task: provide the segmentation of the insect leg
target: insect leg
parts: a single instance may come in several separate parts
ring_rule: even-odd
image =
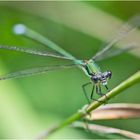
[[[82,86],[84,94],[89,104],[90,104],[90,101],[87,95],[85,87],[91,84],[91,82],[89,82],[83,85]]]
[[[110,91],[107,85],[105,85],[105,89],[106,88],[108,92]]]
[[[93,99],[94,89],[95,86],[93,85],[91,94],[90,98]]]
[[[100,102],[99,100],[93,98],[94,90],[95,87],[96,89],[96,94],[98,89],[98,88],[95,84],[95,86],[93,85],[91,94],[90,99],[93,100]]]
[[[96,86],[96,93],[98,94],[99,93],[98,90],[98,86],[96,84],[95,88]]]
[[[99,95],[103,96],[104,95],[101,90],[101,86],[99,84],[98,93]]]
[[[105,86],[108,92],[110,91],[108,87],[107,86],[106,84]],[[107,100],[107,95],[102,93],[101,94],[101,95],[106,97]],[[101,90],[101,87],[100,88]]]
[[[101,86],[99,84],[99,95],[104,96],[105,96],[106,100],[108,99],[106,94],[103,94],[101,90]],[[105,86],[107,90],[109,89],[107,88],[109,87]],[[107,104],[107,101],[104,103]]]
[[[93,85],[91,93],[90,99],[93,100],[100,102],[98,99],[94,99],[93,97],[94,91],[94,87],[96,90],[97,95],[98,93],[98,86],[97,85]]]
[[[105,93],[104,95],[101,90],[101,86],[99,85],[97,86],[96,87],[96,93],[102,97],[103,96],[105,96],[107,100],[107,97]],[[104,102],[102,103],[106,104],[106,102],[101,101],[99,102]]]

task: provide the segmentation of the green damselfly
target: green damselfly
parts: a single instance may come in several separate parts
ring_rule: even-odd
[[[113,46],[122,39],[129,33],[140,25],[140,16],[138,15],[132,18],[126,23],[122,26],[118,32],[110,41],[106,43],[104,48],[100,51],[95,54],[91,59],[87,60],[80,60],[75,57],[69,53],[53,42],[49,39],[45,37],[31,29],[22,24],[19,24],[15,25],[13,29],[16,34],[21,35],[22,35],[28,38],[36,41],[48,47],[57,52],[58,53],[53,53],[45,51],[41,51],[39,50],[14,46],[6,46],[0,45],[0,49],[4,49],[14,51],[21,52],[29,54],[42,56],[47,57],[53,57],[61,59],[66,59],[72,62],[72,64],[68,65],[61,65],[49,67],[50,66],[39,67],[18,71],[2,76],[0,76],[0,80],[4,80],[8,79],[17,78],[28,76],[36,74],[45,73],[52,70],[67,68],[77,66],[82,69],[89,78],[90,78],[90,82],[87,83],[82,86],[83,88],[84,93],[89,103],[90,103],[91,100],[95,100],[93,98],[94,88],[98,95],[104,95],[101,90],[101,86],[103,86],[109,91],[107,84],[108,80],[111,78],[112,74],[113,73],[109,70],[104,72],[102,72],[100,68],[97,64],[96,62],[107,58],[115,56],[130,50],[134,48],[135,46],[134,44],[130,44],[125,47],[120,49],[116,49],[115,51],[110,51]],[[91,94],[90,99],[88,97],[86,93],[85,87],[90,84],[94,85],[93,86]]]

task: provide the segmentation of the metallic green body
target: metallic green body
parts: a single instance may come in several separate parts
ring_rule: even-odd
[[[37,41],[54,50],[61,54],[63,56],[70,58],[72,60],[73,60],[74,63],[78,65],[84,65],[85,63],[84,64],[82,60],[79,60],[69,53],[53,42],[49,39],[34,31],[30,29],[24,25],[21,25],[26,29],[25,32],[22,33],[29,38],[30,38]],[[86,72],[86,73],[89,77],[89,73],[96,73],[100,72],[100,69],[96,64],[94,60],[90,59],[91,60],[86,61],[86,69],[81,68]],[[18,26],[20,25],[15,25]]]
[[[90,73],[95,73],[95,74],[102,71],[100,70],[99,66],[95,63],[95,61],[91,59],[92,60],[87,61],[87,67]]]

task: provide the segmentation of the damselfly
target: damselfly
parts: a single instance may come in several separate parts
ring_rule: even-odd
[[[53,57],[61,59],[66,59],[72,62],[72,64],[68,65],[63,65],[48,67],[48,66],[32,68],[33,69],[27,69],[10,73],[6,75],[0,77],[0,80],[4,80],[8,79],[17,78],[28,76],[36,74],[45,73],[49,71],[58,69],[69,68],[75,66],[76,66],[82,69],[89,78],[90,82],[87,83],[82,86],[85,96],[89,102],[94,99],[93,98],[94,88],[98,95],[104,95],[101,90],[101,86],[103,86],[109,91],[107,84],[113,73],[109,70],[104,72],[102,72],[100,68],[97,64],[96,62],[101,60],[121,54],[134,48],[135,46],[134,44],[130,44],[125,47],[118,49],[114,51],[110,51],[113,46],[122,39],[129,33],[140,25],[140,16],[138,15],[139,16],[135,16],[129,20],[126,24],[123,25],[115,36],[109,42],[105,44],[106,46],[100,51],[95,54],[91,59],[87,60],[80,60],[75,57],[69,53],[53,42],[49,39],[36,32],[22,24],[19,24],[15,25],[13,29],[16,34],[22,35],[28,38],[36,41],[48,47],[57,52],[56,54],[50,52],[27,48],[12,46],[6,46],[0,45],[0,49],[2,49],[14,51],[21,52],[29,54],[42,56],[47,57]],[[90,84],[94,85],[93,86],[91,94],[90,99],[88,97],[85,88],[85,87]]]

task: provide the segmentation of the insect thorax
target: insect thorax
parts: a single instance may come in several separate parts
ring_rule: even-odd
[[[89,75],[95,74],[101,71],[100,70],[100,69],[97,65],[94,60],[87,60],[89,61],[85,61],[85,68]]]

